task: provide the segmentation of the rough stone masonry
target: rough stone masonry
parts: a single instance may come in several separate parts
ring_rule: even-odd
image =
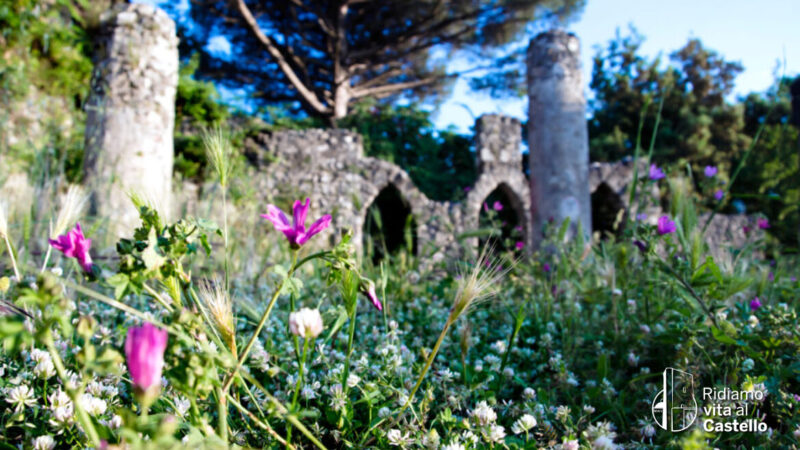
[[[90,94],[87,104],[87,122],[85,140],[85,183],[92,191],[92,212],[108,221],[109,232],[113,235],[121,235],[132,230],[138,220],[138,214],[128,197],[128,192],[135,192],[155,203],[164,211],[169,211],[170,205],[173,162],[173,136],[175,99],[178,77],[178,53],[174,22],[162,10],[143,4],[132,4],[115,8],[103,14],[95,55]]]

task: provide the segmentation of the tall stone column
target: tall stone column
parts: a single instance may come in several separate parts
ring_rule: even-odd
[[[561,30],[554,30],[540,34],[531,40],[527,53],[529,108],[529,155],[532,221],[532,241],[536,247],[542,241],[542,231],[545,224],[551,221],[557,225],[567,218],[571,221],[571,234],[575,233],[579,222],[586,237],[591,233],[591,206],[588,173],[589,158],[586,116],[586,102],[583,91],[580,63],[580,43],[576,36]]]
[[[130,233],[138,222],[138,213],[127,196],[129,192],[134,192],[153,202],[166,212],[170,207],[173,160],[173,134],[176,92],[178,77],[178,42],[175,32],[175,24],[164,11],[144,4],[131,4],[114,8],[103,14],[95,53],[90,95],[87,104],[87,117],[85,141],[85,183],[92,191],[92,210],[100,218],[108,221],[110,234],[118,236]]]

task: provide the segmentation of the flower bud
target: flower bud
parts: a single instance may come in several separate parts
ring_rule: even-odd
[[[140,327],[134,327],[128,330],[125,346],[126,361],[134,388],[142,403],[147,406],[154,400],[160,387],[162,370],[164,365],[164,353],[167,345],[168,333],[149,323],[145,323]]]

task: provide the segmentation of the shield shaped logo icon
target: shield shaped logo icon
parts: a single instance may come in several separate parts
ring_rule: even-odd
[[[669,367],[664,370],[662,377],[662,389],[656,396],[652,404],[652,413],[655,421],[662,429],[674,432],[683,431],[693,424],[697,415],[698,408],[694,395],[693,374]]]

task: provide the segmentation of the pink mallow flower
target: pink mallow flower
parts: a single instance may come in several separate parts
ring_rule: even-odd
[[[493,205],[493,209],[498,212],[503,210],[503,206],[501,202],[497,201],[495,201]]]
[[[65,235],[61,235],[54,239],[49,240],[50,245],[57,250],[61,251],[66,257],[75,257],[85,272],[92,273],[93,262],[89,252],[91,245],[91,239],[87,239],[83,233],[80,224],[77,222],[75,228],[71,230]]]
[[[718,172],[718,170],[716,166],[706,166],[704,170],[704,173],[705,177],[710,178],[714,177]]]
[[[260,216],[271,221],[275,229],[282,232],[286,237],[292,248],[296,249],[300,247],[312,237],[325,229],[330,225],[331,217],[328,213],[313,223],[310,228],[306,229],[305,224],[306,219],[309,208],[310,201],[307,197],[304,204],[298,200],[294,202],[293,209],[293,223],[290,223],[284,212],[274,205],[270,204],[267,205],[268,213]]]
[[[162,371],[164,364],[164,354],[167,344],[168,335],[166,330],[162,330],[150,323],[145,323],[141,326],[129,328],[125,344],[125,351],[127,364],[134,387],[139,393],[152,395],[160,387]]]
[[[517,250],[521,250],[523,249],[525,245],[524,241],[517,241],[515,245],[515,247]]]
[[[371,301],[373,305],[378,311],[382,311],[382,302],[378,299],[375,288],[375,284],[370,280],[362,279],[361,292]]]
[[[762,305],[758,297],[755,297],[750,303],[749,305],[751,310],[754,311],[755,311],[761,307]]]
[[[669,216],[664,215],[659,218],[657,225],[657,231],[659,235],[663,235],[672,233],[676,231],[676,226],[674,222],[670,220]]]
[[[659,167],[652,163],[649,169],[649,178],[652,180],[659,180],[665,178],[665,174],[663,172]]]
[[[768,219],[762,218],[757,219],[757,224],[758,228],[764,230],[770,228],[770,225]]]

